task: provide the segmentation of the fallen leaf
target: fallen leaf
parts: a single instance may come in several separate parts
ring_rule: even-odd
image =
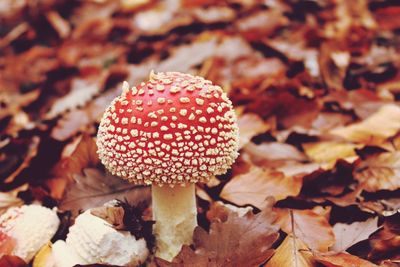
[[[297,196],[301,190],[302,182],[301,176],[293,176],[295,177],[286,176],[281,172],[266,170],[253,166],[248,173],[241,174],[232,178],[224,187],[220,195],[223,198],[238,205],[244,205],[249,204],[262,209],[263,204],[268,196],[272,196],[277,200],[281,200],[291,196]]]
[[[51,119],[67,111],[75,108],[84,106],[92,97],[99,93],[101,89],[102,79],[97,76],[90,79],[89,78],[83,79],[73,79],[71,82],[71,87],[69,93],[62,97],[57,99],[47,114],[45,115],[46,119]]]
[[[300,210],[278,209],[274,209],[277,213],[278,217],[277,223],[280,225],[282,230],[288,234],[295,234],[297,238],[304,242],[310,249],[319,251],[323,252],[328,251],[328,248],[334,244],[335,238],[333,230],[328,221],[325,217],[318,214],[311,210]],[[292,212],[293,216],[290,216]]]
[[[95,207],[100,206],[109,201],[115,199],[125,200],[133,205],[136,205],[140,202],[148,203],[150,199],[150,187],[136,186],[120,178],[102,172],[96,169],[87,168],[83,170],[83,174],[74,174],[74,182],[67,187],[65,194],[58,207],[63,210],[68,210],[72,211],[74,215],[78,215],[79,211]]]
[[[346,160],[346,161],[350,162],[354,161],[357,157],[355,150],[363,147],[360,145],[349,143],[330,141],[321,142],[313,143],[306,143],[302,144],[303,147],[306,154],[310,159],[314,161],[322,164],[325,169],[331,169],[335,164],[337,160],[342,159]]]
[[[325,255],[323,254],[318,254],[313,257],[316,261],[323,264],[324,266],[329,267],[377,267],[377,265],[373,264],[373,263],[353,255],[347,253],[341,252],[341,253]]]
[[[59,199],[63,196],[65,187],[74,180],[74,175],[82,174],[83,169],[92,167],[96,167],[100,161],[97,154],[97,146],[93,138],[87,135],[82,135],[81,139],[70,156],[61,159],[53,169],[52,171],[53,175],[52,179],[47,180],[47,184],[50,189],[51,196],[57,199]]]
[[[251,113],[246,113],[240,116],[239,115],[237,122],[239,127],[240,137],[240,141],[239,148],[241,148],[245,146],[249,141],[250,143],[251,138],[257,135],[265,132],[269,130],[271,126],[264,122],[262,118],[260,118],[257,114]]]
[[[370,192],[375,192],[379,190],[396,190],[400,188],[400,150],[395,152],[387,152],[379,154],[375,154],[368,157],[358,165],[356,167],[354,170],[354,176],[360,183],[363,189]]]
[[[400,129],[400,120],[398,119],[400,116],[400,107],[392,104],[387,104],[382,107],[375,113],[363,121],[356,123],[343,127],[336,128],[330,131],[331,134],[339,136],[347,140],[354,142],[368,144],[372,145],[374,144],[378,144],[384,141],[388,138],[394,136]]]
[[[288,235],[277,249],[275,253],[271,259],[267,263],[264,267],[312,267],[316,266],[307,247],[304,242],[297,238],[291,235]]]
[[[285,161],[302,161],[306,160],[306,156],[302,153],[295,147],[291,145],[284,143],[275,142],[267,143],[263,143],[259,145],[249,142],[243,149],[245,153],[249,155],[252,162],[257,165],[262,167],[271,166],[278,166],[282,165]]]
[[[333,227],[333,231],[335,235],[336,240],[334,245],[332,246],[330,250],[338,252],[342,252],[346,250],[355,244],[366,239],[373,233],[379,229],[378,225],[378,217],[374,217],[362,222],[355,222],[351,224],[336,223]]]
[[[194,250],[187,246],[183,246],[181,252],[175,257],[171,263],[158,259],[157,262],[162,266],[222,266],[226,267],[231,266],[257,266],[263,263],[271,257],[273,253],[272,245],[278,237],[278,227],[274,224],[275,218],[275,214],[272,210],[272,201],[268,199],[266,206],[260,213],[256,214],[249,212],[240,217],[237,213],[225,208],[227,215],[224,220],[216,220],[211,222],[210,229],[208,233],[200,227],[195,228],[193,240]]]
[[[372,249],[368,256],[369,259],[377,260],[378,259],[389,259],[394,256],[398,255],[398,251],[400,250],[400,212],[395,213],[395,214],[385,218],[382,229],[376,233],[372,235],[369,239]]]

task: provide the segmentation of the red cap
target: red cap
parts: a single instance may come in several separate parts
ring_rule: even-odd
[[[236,117],[230,101],[220,87],[212,84],[212,82],[201,77],[175,72],[160,73],[156,74],[152,72],[148,81],[130,89],[128,84],[124,82],[122,95],[116,98],[106,110],[100,124],[97,139],[98,151],[101,161],[111,173],[137,184],[166,184],[170,185],[192,183],[199,181],[206,182],[211,176],[225,173],[236,159],[239,141]]]

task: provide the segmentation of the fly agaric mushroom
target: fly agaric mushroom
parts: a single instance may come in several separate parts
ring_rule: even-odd
[[[224,174],[230,167],[238,156],[238,128],[231,102],[221,88],[205,78],[174,72],[160,73],[156,74],[152,72],[148,81],[130,89],[128,84],[124,82],[122,95],[116,98],[106,110],[100,124],[97,139],[98,151],[101,161],[112,174],[119,176],[133,183],[152,185],[152,199],[153,217],[156,222],[153,230],[156,237],[156,255],[169,261],[180,251],[182,244],[191,244],[193,231],[197,225],[195,191],[195,182],[206,182],[214,175]]]

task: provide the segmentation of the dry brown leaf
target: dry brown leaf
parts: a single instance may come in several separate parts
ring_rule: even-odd
[[[347,253],[341,252],[343,253],[325,255],[323,254],[316,254],[313,258],[318,262],[323,264],[324,266],[329,267],[377,267],[377,265],[373,264],[373,263],[353,255]]]
[[[224,187],[220,195],[223,198],[238,205],[244,205],[249,204],[257,207],[262,208],[266,198],[271,195],[276,200],[281,200],[286,198],[289,196],[297,196],[301,190],[302,182],[302,176],[293,176],[295,177],[286,176],[281,172],[266,170],[253,166],[248,173],[242,174],[232,178]]]
[[[125,200],[134,205],[138,204],[140,202],[148,203],[150,199],[150,188],[141,186],[135,186],[120,178],[102,172],[96,169],[88,168],[83,170],[83,174],[74,174],[74,182],[69,184],[65,191],[65,194],[58,207],[63,210],[71,210],[75,216],[82,210],[87,210],[87,209],[100,206],[109,201],[114,199]]]
[[[314,161],[322,164],[322,167],[326,169],[331,169],[335,164],[338,159],[343,159],[349,162],[353,162],[357,157],[355,150],[363,147],[360,145],[350,143],[331,141],[321,141],[323,142],[311,143],[306,143],[302,145],[307,156],[311,158]]]
[[[291,235],[288,235],[277,249],[275,253],[265,266],[266,267],[312,267],[316,266],[307,247],[304,242],[297,238]]]
[[[384,141],[388,138],[394,136],[400,129],[400,120],[398,119],[400,116],[400,107],[392,104],[388,104],[383,106],[375,113],[363,121],[356,123],[343,127],[336,128],[330,131],[331,134],[339,136],[347,140],[354,142],[368,144],[372,145],[375,144],[379,144]]]
[[[400,212],[398,212],[393,215],[389,217],[386,217],[381,230],[370,237],[370,243],[372,250],[368,256],[371,259],[389,259],[394,256],[394,259],[397,256],[400,249]]]
[[[378,225],[378,217],[374,217],[362,222],[356,222],[349,224],[338,223],[333,226],[333,230],[335,235],[336,240],[334,245],[329,249],[338,252],[342,252],[346,250],[355,244],[363,240],[368,239],[369,236],[377,230],[379,229]]]
[[[395,152],[387,152],[376,155],[369,156],[366,160],[362,161],[354,170],[354,176],[360,183],[362,188],[367,191],[371,192],[375,192],[379,190],[396,190],[400,188],[400,150]]]
[[[272,201],[268,199],[267,206],[259,213],[254,215],[252,212],[247,212],[244,216],[240,216],[236,213],[224,207],[226,216],[221,220],[215,220],[211,222],[209,233],[198,226],[194,232],[194,251],[187,246],[183,246],[182,250],[174,259],[172,263],[167,262],[159,259],[156,261],[162,266],[203,266],[216,267],[251,266],[258,266],[270,258],[273,253],[272,245],[278,237],[278,227],[274,224],[275,218],[275,214],[272,210]]]
[[[289,234],[293,234],[293,230],[297,238],[303,241],[310,249],[319,251],[323,252],[328,251],[328,248],[334,244],[335,238],[332,227],[330,226],[328,221],[325,217],[318,214],[311,210],[298,210],[280,209],[276,209],[278,216],[277,222],[281,227],[282,230]],[[293,217],[290,216],[292,211]]]
[[[260,118],[257,114],[253,113],[246,113],[240,116],[239,115],[237,122],[239,127],[240,137],[240,141],[239,148],[241,148],[245,146],[249,141],[250,143],[251,138],[257,135],[265,132],[269,130],[270,129],[270,125],[264,122],[262,118]]]

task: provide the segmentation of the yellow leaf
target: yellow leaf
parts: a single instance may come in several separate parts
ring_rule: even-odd
[[[362,122],[355,123],[348,126],[336,128],[330,131],[331,134],[343,137],[344,139],[355,142],[369,144],[378,144],[382,142],[388,138],[394,136],[400,129],[400,107],[392,104],[388,104],[381,107],[377,112],[373,114]]]
[[[292,235],[288,235],[282,243],[278,248],[272,258],[267,263],[264,267],[310,267],[315,266],[314,260],[313,262],[312,258],[312,254],[306,250],[308,250],[307,246],[300,240]]]

